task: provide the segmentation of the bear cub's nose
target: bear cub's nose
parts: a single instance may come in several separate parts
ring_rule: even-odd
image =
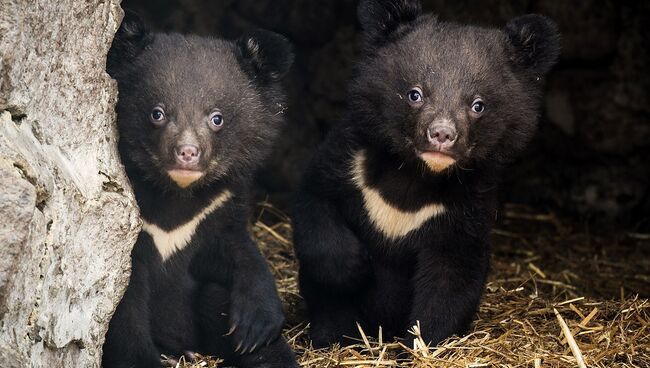
[[[175,148],[175,152],[176,156],[178,162],[184,165],[194,165],[198,163],[200,154],[200,150],[197,146],[189,144],[180,145]]]
[[[457,134],[456,129],[452,126],[448,124],[433,124],[427,131],[427,137],[430,143],[436,148],[440,150],[444,150],[452,147],[457,139]]]

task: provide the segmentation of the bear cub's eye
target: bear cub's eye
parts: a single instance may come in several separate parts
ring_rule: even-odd
[[[422,102],[423,98],[422,96],[423,94],[421,89],[417,87],[411,89],[407,94],[408,99],[411,104],[416,104]]]
[[[163,123],[165,121],[166,117],[165,118],[165,113],[162,107],[156,106],[158,107],[153,108],[153,109],[150,115],[151,120],[155,125],[159,125]]]
[[[224,119],[223,116],[220,111],[216,111],[212,112],[209,118],[209,123],[210,127],[214,130],[218,130],[222,127],[224,123]]]
[[[474,113],[479,114],[483,113],[485,110],[486,109],[485,104],[480,98],[476,98],[472,103],[471,109]]]

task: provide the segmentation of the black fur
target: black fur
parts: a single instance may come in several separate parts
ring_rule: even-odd
[[[133,61],[146,46],[151,43],[153,38],[151,33],[147,29],[138,14],[126,9],[122,23],[118,31],[114,37],[113,43],[107,57],[107,70],[110,75],[114,75],[119,72],[119,67],[124,65],[124,63]]]
[[[365,40],[369,47],[377,46],[382,44],[392,36],[398,28],[416,20],[421,13],[421,5],[419,0],[403,0],[399,1],[391,0],[361,0],[358,7],[358,13],[359,21],[364,31]]]
[[[515,50],[512,57],[513,62],[521,68],[530,70],[533,73],[544,75],[552,68],[559,56],[559,32],[556,24],[544,16],[531,14],[518,17],[510,21],[506,26],[506,32],[511,43]]]
[[[471,322],[479,302],[488,271],[490,230],[497,211],[497,187],[502,170],[524,147],[535,131],[541,102],[544,75],[556,60],[559,50],[557,30],[551,21],[541,16],[524,16],[511,21],[504,30],[492,29],[438,22],[433,15],[420,15],[417,1],[369,1],[361,1],[359,18],[366,32],[366,56],[358,64],[349,95],[350,110],[343,122],[334,129],[314,157],[297,192],[293,211],[295,248],[300,264],[300,288],[308,306],[314,346],[324,346],[357,334],[355,321],[359,321],[367,333],[375,334],[380,324],[385,336],[405,336],[407,330],[419,320],[425,340],[436,343],[453,334],[461,334]],[[354,159],[362,151],[365,156],[362,178],[367,187],[378,192],[384,202],[408,214],[433,204],[444,205],[444,213],[429,218],[419,227],[403,236],[389,237],[374,224],[352,170]],[[456,142],[450,149],[438,149],[426,133],[438,124],[445,124],[457,132]],[[424,153],[437,152],[455,160],[453,165],[439,170],[425,165]],[[407,92],[417,86],[422,90],[422,103],[409,103]],[[480,115],[469,110],[479,96],[487,108]]]
[[[143,220],[167,231],[178,228],[203,210],[215,198],[229,190],[231,197],[219,208],[205,217],[186,246],[164,261],[147,229],[141,232],[132,253],[132,272],[129,286],[111,321],[104,346],[103,365],[107,367],[161,367],[160,354],[178,356],[187,351],[219,356],[240,367],[297,367],[294,355],[280,333],[285,320],[273,278],[264,259],[246,230],[249,217],[249,191],[253,172],[264,158],[282,123],[284,99],[279,81],[289,68],[292,58],[289,43],[282,37],[265,31],[256,31],[235,42],[203,37],[150,33],[136,17],[128,12],[109,53],[108,71],[118,81],[119,95],[117,109],[120,137],[119,150],[136,196]],[[178,163],[178,146],[189,142],[201,150],[194,170],[203,173],[201,178],[182,188],[168,174]],[[151,113],[155,106],[164,106],[165,124],[153,124]],[[210,117],[215,107],[223,114],[223,126],[219,129],[210,126]],[[243,46],[249,39],[256,43],[255,58]]]
[[[253,80],[257,78],[264,84],[278,81],[287,74],[293,62],[293,56],[291,48],[284,37],[266,31],[258,30],[254,30],[245,34],[238,40],[237,44],[240,51],[240,56],[242,63],[247,66]]]

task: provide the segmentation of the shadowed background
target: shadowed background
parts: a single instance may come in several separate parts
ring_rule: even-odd
[[[558,22],[563,38],[561,60],[548,79],[545,106],[539,132],[527,151],[508,173],[501,194],[503,201],[528,205],[542,211],[553,211],[577,220],[606,224],[623,224],[625,228],[640,232],[650,232],[649,150],[650,146],[650,75],[646,69],[650,61],[649,40],[650,2],[594,0],[567,2],[547,0],[497,1],[458,0],[453,2],[439,0],[422,0],[424,10],[436,12],[442,20],[501,27],[511,18],[524,13],[542,13]],[[136,11],[156,30],[235,38],[245,29],[261,27],[285,34],[295,45],[296,63],[286,82],[289,99],[288,122],[277,143],[272,157],[259,174],[259,192],[269,195],[272,202],[281,207],[287,206],[290,191],[299,179],[302,169],[318,144],[329,130],[334,129],[346,106],[346,90],[353,64],[357,58],[359,27],[356,21],[356,0],[309,1],[305,0],[165,0],[159,1],[125,0],[122,6]]]

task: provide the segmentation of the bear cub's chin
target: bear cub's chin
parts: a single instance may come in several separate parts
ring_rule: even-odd
[[[429,151],[419,152],[419,156],[432,171],[436,173],[443,171],[454,164],[455,164],[456,160],[450,156],[440,152]]]
[[[204,173],[200,171],[181,169],[173,169],[167,171],[169,176],[180,188],[184,189],[188,187],[203,177]]]

